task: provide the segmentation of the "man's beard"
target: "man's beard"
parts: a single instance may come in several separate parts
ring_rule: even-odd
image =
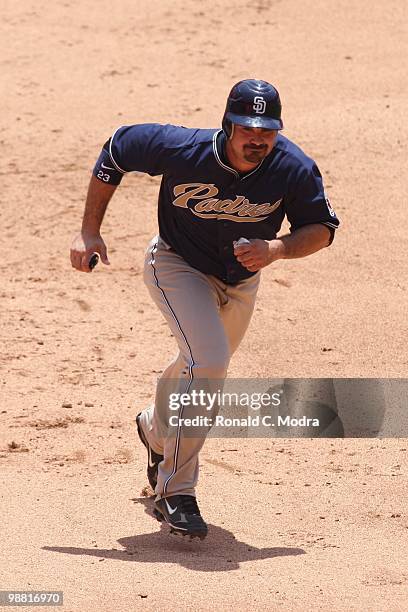
[[[245,144],[243,152],[244,159],[248,162],[253,163],[260,163],[266,155],[267,147],[265,146],[255,148]]]

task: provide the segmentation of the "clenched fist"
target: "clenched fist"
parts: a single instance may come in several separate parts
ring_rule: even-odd
[[[247,269],[253,273],[275,261],[283,257],[284,251],[281,241],[277,240],[268,241],[260,239],[251,239],[245,244],[234,246],[234,253],[238,261]]]
[[[91,258],[94,253],[98,253],[103,263],[107,265],[110,265],[107,255],[107,249],[105,243],[100,234],[86,234],[82,232],[74,238],[71,248],[70,255],[72,267],[83,272],[92,272],[89,263]]]

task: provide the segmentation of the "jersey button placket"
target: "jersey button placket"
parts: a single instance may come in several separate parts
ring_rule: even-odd
[[[228,228],[228,223],[218,218],[218,222],[217,226],[218,232],[218,236],[219,250],[222,255],[221,256],[224,262],[225,270],[225,275],[224,282],[229,282],[229,274],[230,266],[228,262],[228,257],[230,248],[228,244],[228,240],[229,240],[227,228]]]

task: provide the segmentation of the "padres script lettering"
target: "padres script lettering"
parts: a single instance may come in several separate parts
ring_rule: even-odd
[[[192,213],[201,218],[210,218],[225,219],[237,222],[257,222],[265,220],[267,216],[276,210],[282,202],[282,198],[273,203],[251,203],[243,196],[237,195],[234,200],[229,199],[221,200],[214,197],[218,195],[219,190],[214,184],[194,183],[176,185],[173,190],[175,198],[172,203],[176,206],[190,209]],[[189,207],[188,203],[196,203]]]

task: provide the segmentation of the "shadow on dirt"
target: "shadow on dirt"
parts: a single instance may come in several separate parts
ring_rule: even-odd
[[[75,555],[86,555],[102,559],[109,559],[142,563],[160,563],[175,564],[198,571],[231,571],[239,568],[242,562],[266,559],[283,556],[288,556],[306,554],[302,548],[274,547],[258,548],[237,540],[231,532],[218,526],[209,524],[209,534],[203,542],[196,539],[192,541],[179,535],[170,534],[168,526],[161,524],[160,531],[144,534],[119,538],[118,543],[125,549],[106,549],[51,546],[43,546],[43,550]],[[133,501],[144,506],[145,512],[156,521],[153,516],[153,498],[141,498],[133,498]]]

